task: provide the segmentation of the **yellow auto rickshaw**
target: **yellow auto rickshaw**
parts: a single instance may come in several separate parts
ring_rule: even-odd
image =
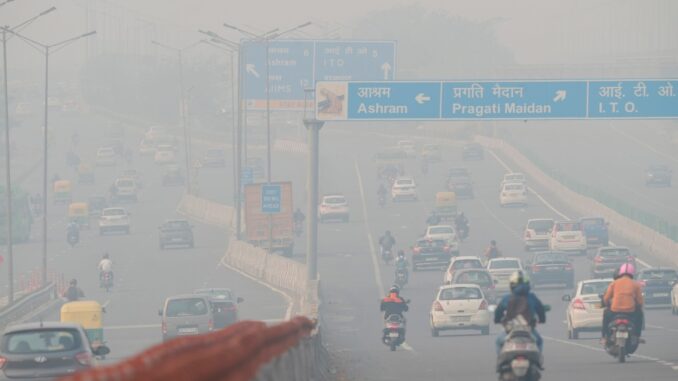
[[[441,221],[449,222],[454,220],[457,214],[457,207],[456,194],[453,192],[437,192],[436,195],[436,201],[435,208],[436,214],[440,217]]]
[[[74,202],[69,205],[68,212],[68,217],[70,222],[74,222],[78,224],[82,228],[90,228],[90,221],[89,208],[87,202]]]
[[[58,180],[53,183],[54,201],[56,203],[70,203],[72,199],[71,196],[71,182],[68,180]]]
[[[102,315],[105,311],[101,305],[97,301],[89,300],[75,301],[66,303],[61,307],[60,316],[60,321],[79,324],[83,327],[93,348],[95,348],[104,344],[104,338],[102,320]]]
[[[93,184],[95,181],[94,171],[92,167],[92,166],[85,164],[80,164],[78,167],[78,182],[81,184]]]

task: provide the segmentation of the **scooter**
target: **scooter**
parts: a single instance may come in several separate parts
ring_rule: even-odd
[[[468,238],[470,227],[469,223],[462,225],[456,225],[456,229],[458,234],[458,238],[462,241]]]
[[[407,283],[408,281],[408,274],[406,269],[404,268],[397,268],[395,274],[395,279],[394,283],[398,285],[398,287],[402,289]]]
[[[505,328],[508,333],[506,339],[497,359],[497,372],[501,381],[538,381],[541,376],[541,370],[543,370],[543,357],[540,352],[530,327],[524,319],[518,318],[506,324]]]
[[[108,293],[113,286],[113,275],[111,271],[106,271],[101,274],[100,285],[100,287],[105,289],[106,293],[107,291]]]
[[[381,250],[382,259],[384,263],[388,265],[393,259],[392,249],[386,249],[382,247]]]
[[[634,326],[629,316],[619,314],[609,325],[609,331],[610,333],[607,339],[605,347],[606,352],[613,357],[617,358],[620,363],[624,363],[627,356],[635,352],[639,345],[641,340],[634,334]]]
[[[385,327],[383,330],[383,343],[390,348],[391,351],[395,351],[397,347],[401,345],[404,341],[406,325],[405,319],[400,315],[394,314],[388,316],[385,321]]]
[[[379,194],[378,199],[379,206],[383,208],[385,206],[386,200],[385,194]]]
[[[72,231],[67,233],[67,241],[70,245],[72,248],[77,244],[79,243],[79,233],[74,231]]]

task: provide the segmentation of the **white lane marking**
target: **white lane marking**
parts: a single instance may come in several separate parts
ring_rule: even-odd
[[[225,256],[222,258],[217,266],[220,264],[225,267],[240,274],[241,275],[262,285],[267,288],[281,295],[286,299],[288,306],[283,320],[287,321],[291,318],[293,305],[293,301],[292,297],[283,291],[249,275],[240,270],[225,263]]]
[[[531,187],[528,186],[528,190],[538,198],[546,207],[566,220],[571,220],[568,216],[561,212],[545,199],[541,194]],[[508,171],[513,172],[513,170],[492,150],[488,150],[498,163],[502,166]],[[636,256],[636,261],[646,268],[654,267],[647,262],[637,257]],[[610,246],[618,246],[611,240],[608,242]],[[497,217],[493,215],[493,217],[502,223],[502,225],[507,226],[503,223]]]
[[[373,267],[378,296],[380,299],[385,291],[385,289],[382,280],[380,268],[375,246],[374,240],[372,236],[368,218],[367,205],[361,174],[357,161],[358,160],[354,160],[354,165],[356,172],[360,192],[362,201],[362,209],[364,216],[364,225],[366,230]]]
[[[647,324],[646,326],[650,328],[658,329],[667,331],[674,332],[678,333],[678,329],[669,328],[660,326],[653,325]]]
[[[613,130],[619,134],[628,138],[629,139],[634,141],[640,144],[656,154],[666,158],[677,163],[678,163],[678,159],[672,156],[660,151],[649,144],[630,134],[615,127],[612,127]]]

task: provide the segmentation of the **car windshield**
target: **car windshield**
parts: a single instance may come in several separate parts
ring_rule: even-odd
[[[569,259],[566,255],[558,253],[543,253],[545,254],[540,254],[536,256],[534,263],[542,264],[549,263],[569,263]]]
[[[583,283],[581,291],[581,295],[600,295],[605,293],[608,287],[611,282],[607,281],[599,281],[595,282],[587,282]]]
[[[346,199],[343,197],[328,197],[326,198],[325,199],[325,203],[328,204],[335,205],[342,204],[346,203]]]
[[[125,179],[123,180],[118,180],[115,184],[119,187],[132,187],[135,185],[133,180],[129,179]]]
[[[516,269],[520,268],[519,261],[515,260],[491,260],[490,263],[489,268],[492,269]]]
[[[233,295],[231,291],[227,289],[198,289],[193,292],[197,294],[203,294],[208,295],[213,299],[225,301],[234,299]]]
[[[678,280],[678,273],[674,270],[667,269],[665,270],[646,270],[639,273],[638,280],[658,280],[671,281]]]
[[[583,219],[582,218],[581,223],[584,227],[595,226],[603,226],[605,223],[604,219],[600,218],[586,218],[588,219]]]
[[[567,222],[562,222],[557,224],[557,231],[581,231],[581,227],[579,223]]]
[[[190,226],[188,222],[189,221],[180,220],[176,221],[168,221],[163,225],[163,229],[170,230],[181,230],[188,229]]]
[[[445,246],[445,241],[443,240],[433,240],[423,239],[418,241],[417,242],[417,247],[426,248],[441,248]]]
[[[413,185],[413,180],[409,179],[398,179],[400,180],[396,180],[395,184],[401,186],[399,185],[403,185],[408,186]]]
[[[103,211],[103,215],[108,216],[119,216],[124,215],[126,214],[124,210],[125,209],[107,209]]]
[[[208,313],[208,306],[203,298],[186,298],[182,299],[173,299],[168,302],[166,312],[166,317],[193,316],[204,315]]]
[[[11,332],[4,335],[2,343],[2,352],[14,354],[32,354],[56,352],[70,351],[82,347],[81,336],[78,330],[74,329],[69,329],[60,328],[56,329],[39,329],[28,331]]]
[[[532,229],[536,231],[547,231],[552,229],[554,222],[555,221],[549,220],[532,220],[528,222],[527,228]]]
[[[482,287],[487,287],[493,284],[492,278],[488,273],[480,271],[469,271],[458,274],[455,280],[455,283],[465,283],[474,284],[478,285]]]
[[[454,230],[452,227],[442,226],[436,226],[434,227],[430,227],[428,231],[429,235],[435,235],[446,234],[444,235],[454,234]]]
[[[600,251],[600,255],[606,257],[625,257],[630,256],[630,253],[628,249],[619,248],[617,249],[608,249],[602,250]]]
[[[477,259],[469,259],[465,260],[455,260],[452,266],[456,271],[458,269],[468,269],[477,268],[479,269],[483,267],[481,261]]]
[[[439,300],[457,300],[478,299],[482,299],[482,294],[480,289],[476,287],[456,287],[452,288],[447,288],[440,291]]]
[[[520,184],[508,184],[506,185],[505,186],[505,190],[523,190],[524,188],[524,186]]]
[[[507,181],[521,181],[525,179],[524,175],[520,174],[507,174],[509,175],[505,175],[504,178]]]

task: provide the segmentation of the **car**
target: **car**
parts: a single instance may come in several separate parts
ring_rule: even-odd
[[[339,220],[344,222],[348,222],[350,217],[349,206],[345,196],[338,194],[332,195],[324,195],[318,210],[318,217],[320,223],[330,220]]]
[[[442,239],[448,242],[457,242],[457,236],[456,231],[454,227],[450,225],[432,225],[427,227],[424,237],[430,239]]]
[[[424,159],[430,162],[440,162],[442,159],[442,152],[440,144],[424,144],[422,148],[421,155]]]
[[[468,169],[461,167],[453,168],[448,170],[447,181],[446,179],[445,187],[449,190],[454,191],[454,185],[458,183],[467,183],[471,182],[471,175]]]
[[[154,155],[156,151],[155,144],[151,141],[147,139],[142,139],[139,145],[139,154],[143,156],[147,156]]]
[[[509,257],[503,257],[499,258],[493,258],[488,261],[487,268],[495,282],[495,289],[507,291],[510,289],[509,284],[509,279],[514,272],[524,270],[520,260],[521,259]]]
[[[114,185],[115,192],[113,194],[113,202],[126,201],[130,201],[135,202],[138,200],[137,193],[137,186],[134,178],[128,177],[122,177],[115,180]]]
[[[599,336],[602,328],[603,310],[601,295],[604,295],[608,287],[614,280],[608,278],[603,279],[586,280],[578,282],[574,296],[568,295],[563,296],[563,301],[569,302],[566,312],[566,321],[569,339],[579,339],[579,332],[597,332]]]
[[[154,161],[156,164],[163,165],[174,164],[176,161],[176,159],[174,151],[168,150],[156,150],[156,152],[154,156]]]
[[[214,320],[214,329],[221,329],[235,323],[239,320],[238,313],[238,304],[244,302],[244,299],[240,297],[236,297],[232,290],[226,288],[206,288],[194,290],[194,294],[200,294],[209,296],[213,312]]]
[[[209,295],[189,294],[168,297],[163,304],[163,308],[158,311],[158,314],[161,318],[161,329],[163,341],[180,336],[195,335],[211,332],[214,328],[214,318]]]
[[[586,254],[587,246],[586,238],[581,229],[581,224],[576,221],[558,221],[554,223],[549,239],[549,251],[559,251],[576,252],[582,254]]]
[[[121,231],[127,234],[130,234],[130,220],[129,213],[124,208],[118,207],[110,207],[102,210],[99,220],[99,230],[100,236],[111,231]]]
[[[575,280],[574,267],[566,252],[543,251],[535,253],[527,262],[527,270],[530,277],[530,280],[533,285],[554,284],[565,284],[566,288],[573,288]]]
[[[512,172],[504,174],[501,184],[502,188],[504,184],[513,183],[520,183],[526,185],[527,185],[526,177],[523,173],[517,172]]]
[[[663,268],[647,268],[639,271],[635,278],[641,285],[644,298],[645,306],[670,306],[672,302],[671,299],[671,293],[674,286],[678,281],[678,274],[675,269]]]
[[[166,186],[185,185],[185,178],[181,170],[178,165],[174,164],[169,164],[166,168],[162,178],[162,185]]]
[[[432,268],[444,268],[448,265],[452,256],[450,248],[447,241],[443,239],[437,239],[421,238],[417,240],[412,248],[412,265],[413,271],[418,271],[421,267]]]
[[[529,219],[524,229],[523,240],[526,250],[528,251],[535,248],[548,248],[550,235],[555,221],[549,218],[538,218],[536,219]]]
[[[482,269],[462,269],[464,270],[455,271],[450,284],[471,284],[478,285],[482,290],[488,303],[493,304],[496,302],[495,282],[488,270]]]
[[[214,148],[206,151],[206,152],[202,159],[201,163],[203,167],[226,167],[226,154],[224,148]]]
[[[518,205],[527,206],[527,190],[524,184],[520,183],[505,183],[502,187],[499,197],[500,206],[504,207],[510,205]]]
[[[53,379],[71,375],[76,372],[97,365],[96,357],[104,356],[110,352],[109,348],[103,344],[93,347],[81,325],[72,323],[48,322],[37,322],[13,325],[6,328],[0,340],[0,380],[40,380]]]
[[[672,183],[672,169],[665,165],[659,164],[649,166],[646,170],[645,183],[646,186],[661,186],[670,187]]]
[[[159,136],[164,135],[168,135],[168,128],[164,126],[151,126],[145,134],[143,138],[151,142],[154,142]]]
[[[156,152],[161,151],[167,151],[176,153],[178,150],[177,146],[175,145],[171,142],[161,142],[157,140],[156,141]],[[161,135],[159,139],[163,140]]]
[[[96,159],[96,166],[113,166],[117,164],[117,157],[115,152],[112,147],[102,147],[97,150]]]
[[[462,160],[480,160],[484,159],[484,150],[482,146],[478,143],[472,142],[473,143],[468,143],[463,146],[462,151]]]
[[[406,153],[408,157],[416,157],[417,155],[416,150],[416,146],[414,142],[410,140],[399,140],[397,146],[401,149]]]
[[[445,273],[444,278],[444,284],[450,284],[456,271],[467,269],[484,269],[485,267],[482,261],[479,257],[475,256],[456,256],[458,257],[453,257]]]
[[[194,248],[193,226],[186,220],[182,219],[166,220],[159,228],[159,245],[160,249],[164,249],[168,246],[186,246],[190,248]]]
[[[603,217],[584,217],[579,219],[581,226],[586,237],[587,245],[589,248],[593,248],[603,246],[608,246],[609,240],[608,224]]]
[[[124,143],[122,139],[109,139],[104,146],[112,148],[115,154],[119,156],[123,155],[124,149],[125,148]]]
[[[406,177],[400,177],[396,178],[391,188],[391,196],[393,201],[399,201],[405,199],[413,200],[417,200],[417,187],[415,182],[412,178]]]
[[[461,181],[448,182],[448,189],[454,193],[458,199],[474,199],[474,192],[473,185],[471,181],[463,181],[459,180]]]
[[[430,316],[430,323],[431,333],[433,337],[439,336],[439,331],[450,330],[480,330],[481,335],[489,335],[491,320],[491,314],[488,308],[489,304],[480,286],[473,284],[455,284],[441,286],[431,307]]]
[[[125,169],[122,174],[121,177],[125,177],[134,179],[137,188],[141,189],[143,186],[143,180],[141,174],[135,169]]]
[[[616,271],[620,268],[622,264],[630,263],[635,266],[635,257],[633,256],[628,248],[619,246],[608,246],[604,247],[598,248],[592,262],[591,271],[593,278],[601,278],[612,277]]]
[[[100,216],[102,210],[108,207],[108,201],[106,197],[100,195],[96,195],[88,198],[89,214],[95,216]]]

